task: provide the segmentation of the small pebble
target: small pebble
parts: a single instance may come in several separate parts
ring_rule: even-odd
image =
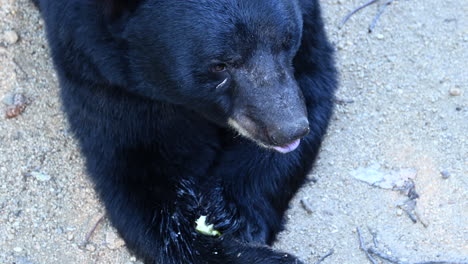
[[[380,40],[384,39],[384,35],[382,34],[378,34],[377,33],[376,38]]]
[[[14,263],[17,264],[35,264],[27,258],[22,256],[20,256],[16,258]]]
[[[97,249],[96,248],[94,245],[90,244],[87,244],[89,245],[86,245],[86,249],[91,252],[93,252]]]
[[[444,171],[441,171],[441,175],[443,179],[448,179],[450,177],[450,173],[446,170],[442,170]]]
[[[7,95],[6,93],[2,100],[2,104],[3,102],[4,104],[9,106],[14,104],[14,98],[15,94],[11,93],[7,93]]]
[[[4,32],[3,37],[4,41],[8,44],[15,44],[19,39],[19,38],[18,34],[14,31],[10,30],[12,31],[8,31]]]
[[[397,216],[402,216],[403,212],[403,210],[399,209],[398,208],[396,212]]]
[[[120,248],[124,246],[125,244],[125,242],[113,232],[110,232],[106,234],[106,239],[107,247],[112,250]]]
[[[460,96],[462,92],[461,89],[457,88],[452,88],[449,90],[449,94],[452,96]]]
[[[48,181],[52,178],[48,175],[43,173],[33,171],[32,173],[31,171],[31,176],[35,177],[37,180],[43,182]]]
[[[337,48],[340,50],[344,50],[345,48],[345,47],[344,43],[340,42],[337,44]]]
[[[22,94],[19,93],[15,94],[11,95],[13,96],[7,95],[5,96],[3,100],[5,104],[12,104],[7,107],[6,114],[6,118],[12,118],[16,117],[22,113],[26,108],[26,106],[31,102]]]
[[[12,249],[16,252],[21,252],[22,250],[22,248],[20,247],[15,247]]]

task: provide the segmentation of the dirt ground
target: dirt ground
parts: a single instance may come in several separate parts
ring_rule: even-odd
[[[333,249],[334,253],[322,263],[364,264],[370,262],[360,249],[356,227],[360,228],[367,247],[372,245],[371,231],[376,233],[380,251],[409,263],[446,260],[468,262],[468,84],[468,0],[396,0],[385,10],[371,35],[367,29],[385,0],[366,8],[352,17],[342,29],[338,27],[342,18],[366,0],[326,0],[322,3],[330,37],[337,49],[337,58],[341,74],[340,102],[316,167],[309,177],[316,179],[301,190],[288,213],[289,222],[275,247],[295,254],[309,263],[313,263]],[[105,218],[97,227],[88,244],[83,245],[86,236],[104,212],[84,172],[82,159],[61,112],[56,78],[48,52],[42,22],[36,9],[27,0],[0,0],[0,101],[0,188],[0,264],[139,263],[127,250]],[[401,169],[410,169],[415,172],[414,184],[419,195],[414,212],[419,218],[415,224],[398,205],[409,198],[400,192],[376,187],[355,179],[356,172],[384,174],[398,173]],[[30,101],[22,115],[7,120],[3,114],[12,102],[12,94],[23,93]]]

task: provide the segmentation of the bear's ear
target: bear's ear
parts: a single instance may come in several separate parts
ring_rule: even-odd
[[[104,12],[109,18],[115,18],[119,17],[123,14],[125,13],[134,11],[143,0],[99,0],[103,6]]]

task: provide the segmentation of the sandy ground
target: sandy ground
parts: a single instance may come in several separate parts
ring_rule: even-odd
[[[337,55],[342,81],[338,97],[346,102],[339,105],[316,167],[310,177],[318,180],[301,189],[288,213],[289,223],[276,247],[291,252],[312,264],[333,248],[334,254],[322,263],[370,264],[360,249],[356,229],[360,226],[367,246],[371,240],[369,229],[376,233],[382,251],[411,263],[433,260],[468,261],[468,107],[467,103],[468,81],[468,0],[428,0],[420,1],[398,0],[388,7],[371,35],[366,30],[380,6],[373,5],[356,14],[342,29],[338,28],[340,21],[348,12],[366,1],[327,0],[322,2],[329,34],[338,51]],[[82,246],[87,234],[104,212],[84,172],[82,159],[61,112],[56,78],[48,53],[42,22],[36,9],[27,0],[0,0],[0,98],[4,103],[0,103],[0,239],[0,264],[111,263],[139,263],[129,253],[105,218],[97,228],[88,245]],[[386,173],[408,168],[416,171],[415,185],[418,195],[416,211],[422,221],[415,223],[397,205],[408,198],[400,192],[373,187],[352,177],[354,171],[377,165]],[[14,93],[22,93],[32,101],[21,116],[7,120],[3,114]],[[307,204],[309,213],[300,204],[301,199]]]

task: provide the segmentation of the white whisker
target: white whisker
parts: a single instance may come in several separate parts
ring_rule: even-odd
[[[217,89],[218,89],[222,86],[227,83],[228,78],[224,79],[224,81],[217,85],[216,88]]]

